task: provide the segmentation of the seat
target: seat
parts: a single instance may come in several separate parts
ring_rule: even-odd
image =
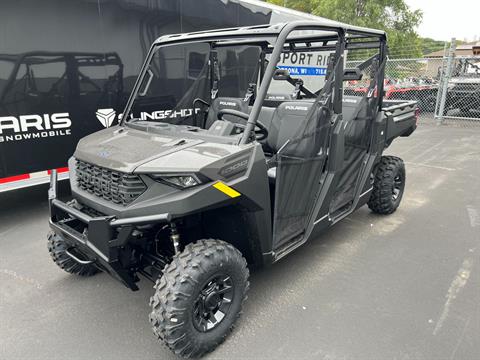
[[[362,108],[359,112],[357,108],[359,105],[362,99],[362,97],[356,96],[344,96],[343,98],[342,107],[342,111],[343,119],[346,121],[354,120],[353,119],[357,111],[358,111],[357,117],[358,116],[362,116],[363,113]]]
[[[306,129],[308,120],[307,115],[314,104],[309,101],[289,101],[281,103],[274,112],[269,130],[269,135],[267,139],[267,145],[274,155],[289,141],[299,136],[303,129]],[[310,138],[306,138],[301,140],[297,140],[296,145],[285,149],[282,153],[287,156],[298,157],[313,156],[316,148],[315,142]],[[277,171],[276,167],[272,166],[268,170],[267,174],[271,182],[275,182]]]
[[[230,109],[240,111],[245,113],[249,113],[248,103],[239,98],[227,97],[219,97],[214,100],[210,105],[205,126],[206,129],[209,129],[214,122],[219,119],[217,117],[219,111],[223,109]],[[246,124],[246,123],[237,117],[229,115],[225,115],[223,118],[234,123]]]
[[[284,101],[288,101],[293,100],[293,98],[291,94],[277,93],[268,93],[266,96],[265,100],[273,100]]]
[[[345,96],[343,100],[342,110],[343,118],[347,123],[345,131],[345,143],[351,146],[365,148],[365,134],[368,120],[367,117],[367,110],[368,102],[362,102],[363,97]],[[346,151],[344,155],[348,155]]]
[[[271,148],[273,153],[277,153],[286,142],[298,135],[301,129],[305,129],[307,125],[307,115],[313,105],[313,102],[301,101],[291,101],[280,104],[274,113],[271,124],[267,141],[268,146]],[[294,150],[288,155],[295,156],[302,156],[312,151],[314,147],[313,142],[300,141]]]
[[[270,129],[274,113],[275,113],[276,109],[271,107],[262,106],[262,107],[258,116],[258,121],[262,123],[269,132],[271,130]],[[267,144],[267,139],[269,138],[267,138],[258,141],[261,143],[263,149],[266,154],[272,152],[270,148],[269,148]],[[249,107],[249,112],[251,111],[251,107]]]
[[[276,108],[277,107],[282,103],[286,101],[292,101],[294,100],[292,95],[291,94],[273,93],[268,93],[265,98],[264,102],[264,106]]]

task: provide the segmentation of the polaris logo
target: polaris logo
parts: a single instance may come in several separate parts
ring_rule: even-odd
[[[96,113],[96,116],[98,120],[105,128],[109,128],[113,123],[115,119],[116,115],[116,113],[114,109],[110,108],[105,108],[107,109],[98,109]]]
[[[111,152],[110,152],[107,150],[102,150],[97,153],[97,155],[100,157],[105,158],[109,158],[111,156]]]
[[[224,106],[228,106],[235,107],[237,106],[237,103],[228,101],[219,101],[219,104]]]
[[[4,142],[17,141],[50,137],[71,135],[71,128],[72,123],[68,112],[60,113],[37,115],[37,114],[14,116],[10,116],[0,117],[0,143]]]
[[[285,109],[289,110],[298,111],[308,111],[308,107],[304,106],[300,106],[294,105],[296,106],[291,105],[287,105],[286,104]]]

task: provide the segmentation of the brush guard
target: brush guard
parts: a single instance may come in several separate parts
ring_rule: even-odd
[[[50,217],[49,222],[51,229],[58,235],[62,237],[69,246],[67,254],[80,263],[94,264],[111,275],[132,290],[138,290],[135,273],[121,264],[119,250],[125,246],[132,237],[135,226],[156,223],[171,223],[171,217],[168,213],[126,218],[117,218],[113,216],[92,216],[75,207],[75,203],[65,203],[57,198],[57,170],[51,170],[50,187],[48,193]],[[72,254],[72,250],[76,253],[80,253],[85,259],[80,259]]]

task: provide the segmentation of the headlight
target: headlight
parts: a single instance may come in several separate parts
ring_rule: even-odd
[[[150,174],[150,177],[159,182],[165,183],[172,186],[183,189],[189,188],[205,183],[209,181],[209,179],[199,174],[172,175],[162,174]]]

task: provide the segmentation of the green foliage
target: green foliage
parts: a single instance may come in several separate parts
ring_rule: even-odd
[[[444,41],[435,40],[430,38],[422,38],[422,54],[424,55],[444,49],[445,43]]]
[[[390,58],[415,57],[422,57],[424,48],[422,39],[417,35],[416,28],[421,22],[423,14],[421,10],[411,10],[404,0],[267,0],[268,2],[313,14],[319,16],[338,21],[354,25],[386,30],[388,35],[390,52]]]

